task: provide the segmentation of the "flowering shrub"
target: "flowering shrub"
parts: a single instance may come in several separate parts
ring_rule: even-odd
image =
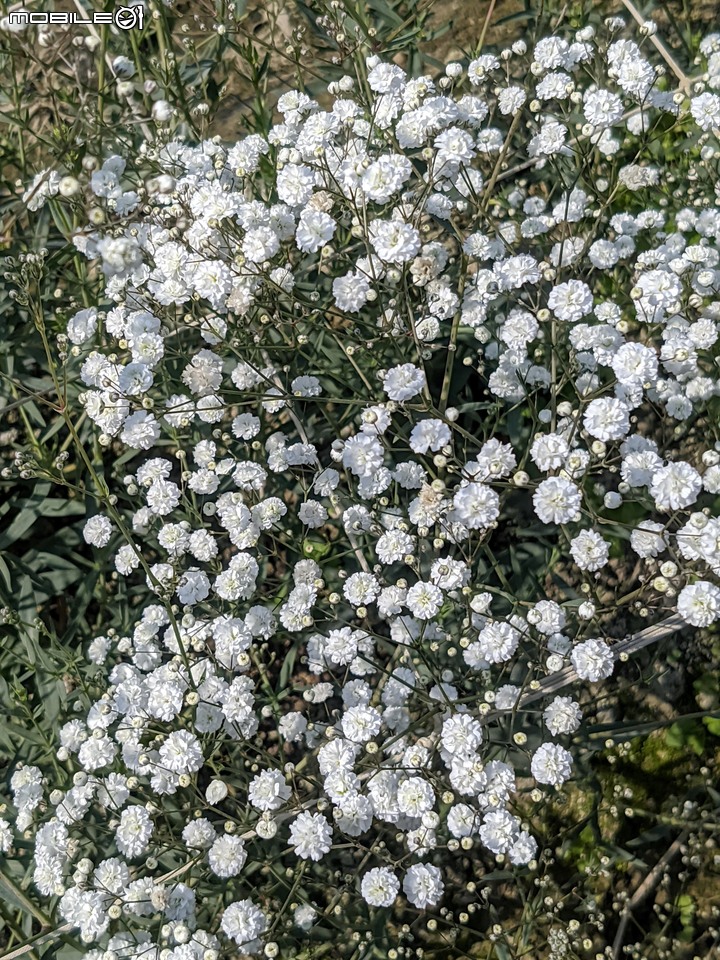
[[[537,868],[538,846],[522,811],[525,792],[538,800],[574,775],[569,739],[583,721],[576,682],[602,682],[614,672],[617,611],[629,606],[657,622],[676,612],[692,628],[720,620],[716,353],[720,318],[715,136],[720,122],[720,36],[702,42],[709,72],[701,89],[675,91],[651,54],[649,25],[633,39],[612,19],[598,35],[590,28],[447,66],[443,78],[415,77],[373,55],[315,100],[301,91],[281,95],[276,125],[228,147],[218,138],[195,144],[167,136],[105,159],[84,184],[56,169],[39,175],[25,196],[31,210],[61,195],[89,225],[74,236],[75,248],[103,273],[97,304],[73,312],[55,346],[66,377],[82,380],[81,405],[109,456],[104,477],[95,472],[99,510],[84,526],[84,539],[113,564],[127,625],[95,637],[86,653],[97,672],[59,733],[57,760],[68,782],[45,784],[39,768],[23,766],[11,777],[19,831],[34,829],[34,885],[98,960],[137,957],[209,960],[221,955],[289,956],[303,945],[371,941],[370,926],[400,901],[407,917],[440,907],[474,876],[465,854],[521,872]],[[662,153],[674,145],[693,152],[693,185],[676,188]],[[609,592],[602,587],[620,548],[638,561],[639,576]],[[530,572],[512,587],[495,555],[521,556]],[[572,573],[568,584],[544,576],[562,558]]]

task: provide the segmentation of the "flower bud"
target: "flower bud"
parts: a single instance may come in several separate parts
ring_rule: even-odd
[[[212,805],[215,805],[223,801],[228,796],[228,789],[226,784],[220,780],[212,780],[207,788],[205,796],[208,803]]]

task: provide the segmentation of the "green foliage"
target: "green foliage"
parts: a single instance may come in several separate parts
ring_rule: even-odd
[[[698,756],[702,756],[705,751],[706,738],[704,729],[701,723],[693,719],[691,720],[681,720],[672,724],[666,732],[666,741],[668,746],[678,749],[689,748]]]

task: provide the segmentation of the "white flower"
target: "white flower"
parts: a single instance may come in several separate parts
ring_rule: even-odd
[[[571,652],[571,661],[578,676],[582,679],[594,682],[608,677],[612,674],[614,667],[614,655],[612,650],[604,641],[596,639],[590,639],[577,645]]]
[[[455,560],[451,558],[440,558],[433,562],[430,573],[431,582],[445,591],[455,590],[466,585],[470,578],[470,569],[464,562]]]
[[[403,891],[412,905],[423,909],[429,906],[434,906],[441,900],[444,890],[444,886],[440,870],[432,864],[421,864],[412,865],[408,870],[403,881]]]
[[[693,119],[704,132],[720,125],[720,96],[705,92],[691,99],[690,104],[690,109]]]
[[[372,59],[368,58],[367,64],[369,68],[368,77],[368,84],[373,91],[380,93],[401,93],[405,85],[406,73],[396,64],[379,62],[373,63]]]
[[[313,397],[318,396],[323,392],[319,380],[313,376],[301,376],[293,379],[291,385],[291,389],[294,396],[307,397]]]
[[[391,367],[383,378],[383,388],[391,400],[395,400],[401,403],[405,400],[409,400],[419,394],[425,385],[425,373],[412,363],[403,363],[396,367]]]
[[[591,436],[603,441],[624,439],[630,428],[628,407],[624,402],[615,398],[602,397],[594,400],[589,403],[586,409],[583,420],[584,427]]]
[[[570,451],[568,441],[557,433],[552,433],[545,435],[537,435],[530,449],[530,456],[539,469],[545,472],[560,468],[564,463]]]
[[[517,649],[520,639],[520,632],[510,624],[502,622],[489,622],[479,633],[477,643],[470,646],[468,650],[477,647],[481,657],[490,663],[501,663],[510,659]]]
[[[73,344],[80,345],[91,339],[97,328],[97,311],[94,307],[81,310],[74,314],[67,323],[67,335],[69,339]]]
[[[610,544],[594,531],[585,529],[570,541],[570,551],[576,564],[583,570],[595,571],[601,569],[608,561]]]
[[[328,663],[337,666],[349,664],[357,655],[357,641],[350,628],[345,627],[331,631],[323,644],[323,654]]]
[[[370,285],[367,278],[356,273],[351,273],[333,280],[333,292],[335,303],[340,310],[357,314],[367,301],[370,290]]]
[[[480,817],[478,812],[468,805],[463,803],[454,804],[448,813],[447,820],[448,829],[453,837],[459,838],[471,836],[478,831]]]
[[[294,911],[294,921],[298,927],[304,931],[310,930],[318,915],[317,911],[313,907],[308,904],[299,904]]]
[[[361,884],[362,895],[366,902],[372,906],[381,907],[389,907],[394,903],[400,888],[400,884],[395,875],[389,868],[379,867],[370,870],[363,876]]]
[[[326,818],[320,814],[311,814],[303,811],[293,822],[290,829],[290,844],[294,847],[296,855],[302,859],[318,861],[331,850],[332,830]]]
[[[546,600],[540,600],[527,612],[526,620],[538,631],[548,636],[552,636],[562,630],[566,622],[566,616],[561,606],[554,601]]]
[[[372,200],[382,203],[386,202],[399,191],[412,173],[412,166],[408,158],[397,154],[380,157],[369,165],[361,180],[361,186],[366,195]]]
[[[484,820],[479,832],[482,843],[494,854],[505,853],[515,841],[519,832],[520,826],[519,820],[503,809],[489,811],[485,815]]]
[[[622,118],[624,110],[621,98],[617,95],[607,90],[586,91],[583,97],[583,110],[586,120],[593,126],[598,129],[609,127],[615,124]]]
[[[216,839],[208,852],[208,862],[213,873],[219,877],[226,878],[237,876],[241,871],[247,859],[247,854],[244,848],[244,843],[238,836],[224,835]]]
[[[200,742],[196,736],[188,731],[181,730],[172,732],[167,738],[160,748],[159,754],[162,765],[173,772],[179,774],[196,772],[203,766],[204,756]]]
[[[541,784],[559,785],[563,783],[571,776],[572,768],[572,756],[566,749],[559,745],[550,743],[545,743],[538,748],[533,755],[531,763],[531,772],[535,779]]]
[[[517,704],[521,692],[520,688],[512,684],[504,684],[497,689],[495,699],[495,705],[498,710],[512,710]]]
[[[183,573],[178,580],[176,591],[178,598],[183,605],[190,606],[207,598],[210,592],[210,582],[208,576],[202,571],[194,568]]]
[[[568,149],[565,145],[568,129],[564,124],[551,120],[544,119],[538,134],[531,139],[528,144],[528,155],[532,157],[548,157],[558,154],[568,153]]]
[[[104,898],[100,892],[82,890],[75,885],[66,890],[59,903],[59,909],[62,916],[74,927],[79,928],[82,941],[89,943],[97,940],[105,931],[109,924],[109,917],[104,908]]]
[[[260,225],[247,231],[242,243],[242,251],[246,260],[252,263],[262,263],[270,259],[278,252],[280,245],[280,239],[275,231],[270,226]],[[213,286],[222,282],[221,278],[226,268],[220,262],[215,269],[208,264],[211,272],[207,274],[204,270],[202,276],[206,279],[204,287],[211,279]],[[204,296],[208,296],[207,292],[198,286],[196,270],[194,281],[196,289]],[[232,278],[229,272],[227,276],[228,288],[225,292],[230,292]]]
[[[379,258],[383,261],[391,263],[405,263],[413,259],[419,251],[421,245],[419,232],[412,226],[400,220],[373,220],[369,226],[369,238]]]
[[[441,735],[442,746],[450,755],[472,755],[482,741],[483,737],[482,725],[468,714],[457,714],[444,720]]]
[[[533,51],[533,60],[544,70],[549,70],[561,67],[567,67],[571,65],[572,59],[569,55],[569,44],[564,38],[557,36],[553,36],[539,40]]]
[[[118,849],[122,855],[131,859],[137,857],[146,852],[153,829],[153,824],[149,814],[142,806],[132,806],[122,811],[119,824],[115,832],[115,839]]]
[[[90,771],[98,770],[109,765],[113,760],[117,753],[117,745],[108,737],[93,737],[83,743],[78,752],[78,759],[84,769]]]
[[[407,555],[412,553],[414,546],[414,538],[408,534],[398,530],[391,530],[381,536],[376,543],[375,550],[379,560],[384,563],[393,563],[402,559]]]
[[[452,434],[447,424],[437,419],[423,419],[413,427],[410,437],[410,446],[413,452],[424,454],[429,450],[436,452],[450,442]]]
[[[346,738],[355,743],[362,743],[370,740],[379,733],[382,725],[382,717],[374,707],[363,705],[359,705],[346,710],[342,717],[341,724],[343,734]]]
[[[289,742],[300,742],[308,726],[308,720],[298,711],[291,711],[283,716],[278,724],[278,731],[283,738]]]
[[[435,794],[430,784],[421,777],[411,777],[402,781],[398,789],[397,801],[400,811],[413,818],[418,818],[432,809],[435,802]]]
[[[544,711],[543,716],[544,721],[550,731],[554,736],[572,733],[578,729],[582,716],[580,708],[570,697],[561,696],[555,698]]]
[[[720,588],[707,581],[699,580],[693,584],[685,586],[678,595],[678,611],[685,621],[694,627],[706,627],[720,619]]]
[[[631,532],[630,541],[632,549],[642,558],[656,557],[666,549],[668,544],[663,525],[653,521],[646,520],[640,522],[636,528]]]
[[[323,505],[316,501],[308,501],[301,505],[298,511],[298,516],[302,523],[313,529],[323,526],[327,518],[328,514],[326,509]]]
[[[314,253],[331,241],[337,224],[327,213],[310,208],[306,208],[301,214],[296,233],[296,242],[299,249],[305,252]]]
[[[655,471],[662,465],[662,461],[654,450],[631,451],[624,456],[621,468],[622,479],[632,487],[650,486]]]
[[[284,776],[277,771],[265,769],[254,777],[250,784],[248,791],[248,799],[253,806],[262,811],[270,811],[279,809],[291,797],[291,789],[286,785]]]
[[[151,448],[160,436],[160,428],[154,416],[144,411],[139,411],[125,418],[122,432],[120,436],[121,441],[129,447],[146,450]]]
[[[366,606],[374,601],[379,593],[380,587],[376,577],[371,574],[359,572],[350,576],[344,585],[343,590],[344,595],[353,606]]]
[[[298,207],[306,204],[312,195],[317,175],[308,167],[302,164],[286,164],[279,172],[277,176],[277,192],[280,200],[294,207]]]
[[[653,498],[658,509],[664,511],[682,509],[694,503],[702,489],[702,480],[700,474],[688,464],[682,461],[668,464],[660,468],[654,473],[649,493]]]
[[[635,383],[642,385],[646,383],[654,383],[658,374],[658,363],[657,356],[654,350],[642,344],[636,343],[627,343],[622,345],[612,359],[611,364],[614,372],[621,384],[631,385]]]
[[[110,520],[102,515],[96,515],[87,521],[83,529],[83,537],[87,544],[100,548],[106,546],[110,540],[114,529]]]
[[[533,497],[533,503],[536,515],[544,523],[562,524],[580,520],[581,497],[579,489],[572,481],[559,477],[551,477],[540,483]]]
[[[511,86],[506,88],[501,89],[498,95],[498,104],[500,111],[503,115],[509,115],[514,116],[521,108],[526,101],[527,95],[521,87],[515,86]]]
[[[127,396],[136,396],[146,393],[152,385],[154,379],[152,371],[146,364],[137,362],[131,362],[120,369],[118,380],[118,387],[120,392]]]
[[[488,73],[499,68],[500,62],[497,57],[491,54],[485,54],[470,62],[468,69],[468,78],[473,86],[479,85],[486,77]]]
[[[535,858],[538,846],[536,840],[525,831],[521,831],[508,851],[508,855],[511,863],[515,865],[525,865]]]
[[[500,511],[499,495],[488,486],[482,483],[473,481],[457,490],[453,498],[453,508],[451,519],[459,521],[471,530],[484,529],[488,528],[498,519]]]
[[[213,844],[217,837],[215,829],[207,819],[203,818],[190,821],[184,828],[182,834],[183,839],[188,848],[192,850],[196,849],[200,850],[209,848]]]
[[[343,465],[360,477],[367,477],[376,473],[383,466],[384,454],[383,448],[377,438],[364,432],[348,439],[345,443],[342,455]]]
[[[555,286],[551,291],[548,300],[548,306],[561,321],[576,322],[591,312],[593,305],[593,298],[591,290],[583,281],[571,280]]]
[[[421,581],[413,585],[408,591],[405,602],[412,615],[422,620],[432,619],[438,612],[444,601],[443,591],[433,584]]]
[[[267,928],[267,917],[250,899],[233,902],[222,912],[221,927],[226,936],[235,941],[235,943],[244,948],[244,952],[255,951],[254,943]]]
[[[27,189],[23,194],[22,199],[28,210],[33,212],[41,209],[49,198],[56,196],[60,191],[61,177],[58,172],[46,168],[38,173],[33,179]],[[26,28],[27,22],[21,24],[16,22],[11,24],[8,17],[3,17],[0,21],[0,30],[9,29],[12,33]],[[26,12],[23,8],[19,8],[15,13]]]

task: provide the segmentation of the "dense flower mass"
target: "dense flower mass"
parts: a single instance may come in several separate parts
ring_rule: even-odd
[[[676,96],[635,41],[619,34],[617,21],[600,37],[592,29],[448,66],[445,78],[411,78],[398,66],[370,56],[362,78],[342,77],[319,103],[299,91],[281,96],[277,124],[234,145],[168,139],[105,160],[87,187],[102,223],[75,234],[76,249],[100,268],[105,282],[97,303],[68,317],[72,372],[83,380],[82,407],[117,462],[112,496],[83,527],[87,544],[111,551],[117,579],[134,585],[126,632],[98,635],[87,652],[102,686],[60,730],[58,756],[70,780],[47,795],[38,769],[23,767],[12,776],[19,830],[36,823],[34,882],[91,949],[90,958],[171,957],[176,960],[261,953],[284,936],[278,911],[293,902],[295,931],[311,937],[316,917],[333,913],[311,878],[338,858],[362,915],[403,902],[432,911],[446,894],[448,852],[475,850],[514,869],[534,869],[538,849],[517,790],[518,774],[551,791],[574,776],[567,740],[583,722],[579,694],[525,698],[557,675],[597,684],[614,673],[613,610],[594,590],[622,546],[649,572],[648,611],[676,610],[690,627],[705,627],[720,619],[720,453],[710,432],[705,447],[682,454],[673,440],[718,397],[716,356],[720,325],[720,212],[711,183],[704,202],[672,210],[658,200],[653,134],[676,129],[715,136],[720,98],[711,92]],[[563,592],[551,578],[513,593],[497,573],[493,555],[524,539],[566,563],[580,592]],[[102,848],[82,840],[89,821],[104,824]],[[671,425],[651,436],[640,414],[649,411]],[[27,202],[37,208],[54,191],[52,176]],[[514,163],[533,176],[508,175]]]

